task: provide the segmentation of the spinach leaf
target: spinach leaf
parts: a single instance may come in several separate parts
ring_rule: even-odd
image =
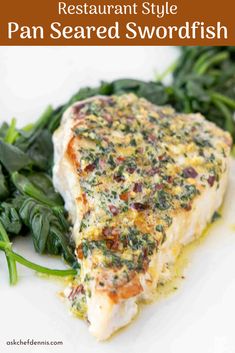
[[[9,191],[7,186],[6,179],[3,173],[3,171],[0,163],[0,200],[5,200],[9,195]]]
[[[53,185],[52,181],[49,175],[46,174],[41,172],[32,172],[27,175],[28,180],[37,188],[43,193],[45,197],[58,206],[63,206],[63,200],[59,193],[56,192]]]
[[[63,204],[61,199],[52,188],[52,187],[48,178],[42,174],[40,174],[37,176],[34,174],[29,175],[29,177],[23,174],[16,172],[12,173],[12,180],[16,188],[21,194],[26,195],[35,199],[45,204],[46,205],[51,207]],[[47,186],[47,189],[43,189],[44,186]],[[30,178],[32,181],[31,183]]]
[[[224,129],[230,132],[235,140],[235,125],[234,121],[235,101],[235,52],[234,47],[182,47],[181,54],[173,74],[173,81],[172,85],[174,100],[173,104],[177,110],[188,112],[201,112],[208,120],[212,121]]]
[[[18,277],[15,258],[14,259],[10,257],[8,252],[5,251],[6,258],[8,267],[9,276],[9,280],[11,285],[15,285],[17,283]],[[2,244],[2,248],[1,246],[0,249],[8,249],[10,252],[11,250],[11,244],[7,233],[0,220],[0,243]]]
[[[3,139],[4,140],[6,135],[9,128],[9,124],[5,122],[3,122],[0,128],[0,139]]]
[[[15,144],[15,146],[25,153],[31,159],[34,166],[35,167],[43,171],[47,171],[51,168],[53,157],[53,151],[52,136],[50,132],[46,129],[42,129],[34,133],[33,138],[31,136],[28,140],[27,138],[22,139],[18,139]]]
[[[4,202],[0,204],[0,220],[6,231],[6,232],[11,234],[18,235],[20,232],[22,227],[22,223],[18,214],[17,210],[12,203]]]
[[[8,129],[7,130],[4,137],[4,141],[10,144],[11,144],[15,141],[18,136],[18,132],[16,128],[16,120],[17,119],[13,118]]]
[[[66,220],[65,214],[61,213],[59,218],[57,217],[57,213],[54,209],[42,204],[39,202],[31,198],[25,197],[21,206],[19,210],[19,214],[21,218],[24,223],[30,230],[32,234],[35,250],[40,253],[47,253],[51,254],[56,255],[62,254],[65,260],[72,265],[76,266],[76,259],[74,253],[74,245],[69,237],[69,229],[68,224]],[[62,216],[65,220],[61,221]]]
[[[30,157],[25,153],[15,146],[0,140],[0,161],[5,168],[9,173],[12,173],[20,170],[24,168],[30,168],[32,164],[32,161]]]

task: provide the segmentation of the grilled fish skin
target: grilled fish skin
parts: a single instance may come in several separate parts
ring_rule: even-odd
[[[98,96],[74,104],[65,112],[60,126],[53,136],[55,155],[53,174],[54,185],[62,195],[73,224],[73,234],[76,244],[76,255],[81,267],[81,275],[66,289],[65,294],[72,310],[88,320],[90,332],[100,340],[105,340],[116,330],[130,322],[137,312],[139,301],[151,299],[158,283],[166,281],[170,278],[171,268],[183,246],[200,236],[206,226],[222,203],[228,179],[229,157],[232,141],[230,135],[219,128],[199,114],[179,114],[169,107],[158,107],[144,99],[131,94],[110,97]]]

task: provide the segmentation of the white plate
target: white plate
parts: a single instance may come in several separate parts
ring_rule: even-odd
[[[85,323],[69,315],[65,306],[56,294],[63,288],[62,283],[42,278],[18,265],[20,277],[18,285],[9,288],[5,259],[0,253],[0,351],[9,352],[36,352],[127,353],[131,352],[140,353],[199,353],[235,353],[235,337],[234,333],[235,311],[235,227],[233,230],[235,209],[235,165],[233,161],[229,186],[223,211],[223,218],[212,226],[207,237],[191,252],[189,265],[186,270],[186,279],[181,282],[179,288],[171,295],[143,308],[134,322],[106,343],[99,343],[89,334]],[[169,65],[177,55],[176,49],[167,47],[20,47],[6,48],[2,47],[0,51],[0,74],[1,80],[0,111],[1,121],[16,116],[20,125],[33,121],[50,102],[56,105],[62,103],[81,86],[98,84],[99,80],[108,80],[125,76],[152,79],[156,73]],[[29,238],[16,239],[14,247],[17,251],[36,262],[52,267],[62,268],[63,265],[59,259],[36,255]],[[14,339],[42,341],[63,341],[63,345],[37,346],[10,346],[5,343]]]

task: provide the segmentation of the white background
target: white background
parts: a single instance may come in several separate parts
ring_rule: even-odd
[[[223,211],[223,218],[213,226],[205,240],[191,253],[186,271],[186,278],[175,293],[153,304],[144,307],[136,319],[129,327],[117,334],[106,343],[98,343],[89,334],[85,323],[70,316],[65,306],[55,294],[64,287],[62,283],[42,278],[19,266],[20,281],[16,287],[9,288],[5,259],[0,253],[0,352],[12,352],[123,353],[133,352],[138,353],[235,353],[235,226],[235,208],[234,204],[235,194],[235,177],[231,177],[235,170],[233,164],[229,187]],[[175,59],[178,53],[177,49],[165,47],[9,47],[0,47],[0,121],[16,117],[20,126],[33,121],[41,114],[47,105],[51,103],[55,106],[67,100],[80,86],[98,84],[100,80],[107,80],[124,77],[152,79]],[[62,268],[64,264],[58,259],[35,254],[29,239],[24,238],[16,240],[15,249],[34,261],[52,267]],[[65,345],[56,347],[7,346],[5,341],[19,338],[39,340],[62,340]]]

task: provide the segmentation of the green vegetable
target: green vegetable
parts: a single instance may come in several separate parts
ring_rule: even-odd
[[[5,252],[6,257],[8,266],[9,276],[9,280],[11,285],[15,285],[17,282],[18,278],[16,264],[15,259],[11,258],[7,252]],[[0,223],[0,240],[3,245],[4,246],[8,248],[10,252],[11,246],[8,235],[5,230],[1,222]]]
[[[6,143],[8,143],[12,144],[15,140],[17,138],[18,132],[16,130],[16,120],[17,119],[13,118],[9,127],[6,133],[5,138],[6,139],[4,139]]]
[[[197,111],[202,113],[205,117],[231,133],[234,139],[235,135],[234,113],[235,109],[235,47],[183,47],[182,52],[177,65],[173,73],[173,81],[172,85],[173,93],[173,101],[171,102],[175,107],[179,111],[193,112]],[[177,97],[183,97],[178,100]]]
[[[43,273],[48,275],[65,277],[66,276],[72,276],[77,274],[77,270],[75,269],[62,270],[50,269],[46,267],[36,264],[26,259],[12,250],[12,244],[11,244],[7,233],[3,225],[0,220],[0,250],[4,251],[6,256],[8,266],[9,276],[9,280],[11,285],[15,285],[18,281],[18,277],[16,263],[17,262],[24,266],[34,270],[40,273]]]
[[[50,106],[35,124],[22,129],[16,129],[16,123],[14,119],[11,124],[2,124],[0,131],[0,199],[5,200],[0,206],[0,221],[3,228],[2,232],[4,235],[0,240],[5,240],[8,244],[13,237],[22,233],[30,233],[32,237],[35,249],[38,253],[45,253],[62,256],[68,264],[74,267],[78,267],[74,253],[74,245],[69,239],[70,227],[66,213],[63,207],[63,201],[60,195],[55,192],[50,176],[53,157],[52,137],[47,128],[52,110]],[[10,253],[9,247],[6,252],[11,283],[15,283],[17,278],[16,271],[13,265],[15,257]],[[7,232],[9,236],[7,240],[6,236]]]
[[[0,221],[4,227],[7,233],[9,233],[12,235],[19,235],[22,228],[22,222],[17,211],[16,207],[11,203],[3,202],[0,206]]]
[[[4,241],[0,241],[0,250],[3,250],[9,260],[10,261],[15,264],[17,262],[24,266],[34,270],[39,273],[47,274],[47,275],[63,277],[69,276],[73,276],[77,274],[77,271],[74,269],[63,270],[51,269],[34,263],[26,259],[22,256],[11,250],[11,244]],[[16,266],[13,272],[12,270],[12,276],[13,276],[11,284],[15,284],[17,281],[17,277]]]
[[[33,198],[39,201],[48,206],[52,207],[58,205],[58,204],[62,206],[62,201],[60,197],[56,194],[54,190],[51,189],[51,185],[50,183],[46,185],[45,181],[46,177],[43,177],[43,175],[38,174],[37,177],[33,174],[29,175],[29,177],[26,176],[15,171],[12,175],[12,180],[14,185],[19,192],[23,194]],[[35,186],[34,184],[36,182],[39,184]],[[42,187],[46,186],[46,188],[45,189]],[[44,192],[48,190],[48,193]],[[29,181],[31,179],[33,182]],[[40,184],[41,181],[41,186]]]
[[[40,170],[48,172],[51,167],[53,154],[53,149],[52,138],[51,134],[48,130],[48,125],[51,119],[51,115],[53,114],[53,110],[51,106],[49,106],[37,121],[32,125],[24,128],[18,131],[18,137],[15,142],[15,146],[19,148],[21,151],[25,152],[30,159],[33,163],[34,167],[39,168]]]
[[[4,142],[0,140],[0,161],[1,163],[9,173],[12,173],[21,170],[21,169],[30,168],[32,164],[32,160],[28,157],[28,155],[15,146]]]
[[[5,199],[9,196],[9,192],[6,181],[1,165],[0,163],[0,200],[4,200]]]
[[[65,260],[72,265],[76,265],[76,261],[73,249],[74,249],[74,245],[70,242],[69,237],[69,225],[64,215],[61,210],[59,217],[58,214],[58,208],[55,209],[42,204],[31,198],[25,198],[19,210],[19,214],[23,222],[30,230],[32,234],[35,248],[37,252],[42,253],[47,253],[51,254],[56,255],[62,254]]]
[[[9,127],[8,123],[4,122],[3,122],[0,128],[0,139],[4,139],[6,138],[7,130],[8,132]]]

